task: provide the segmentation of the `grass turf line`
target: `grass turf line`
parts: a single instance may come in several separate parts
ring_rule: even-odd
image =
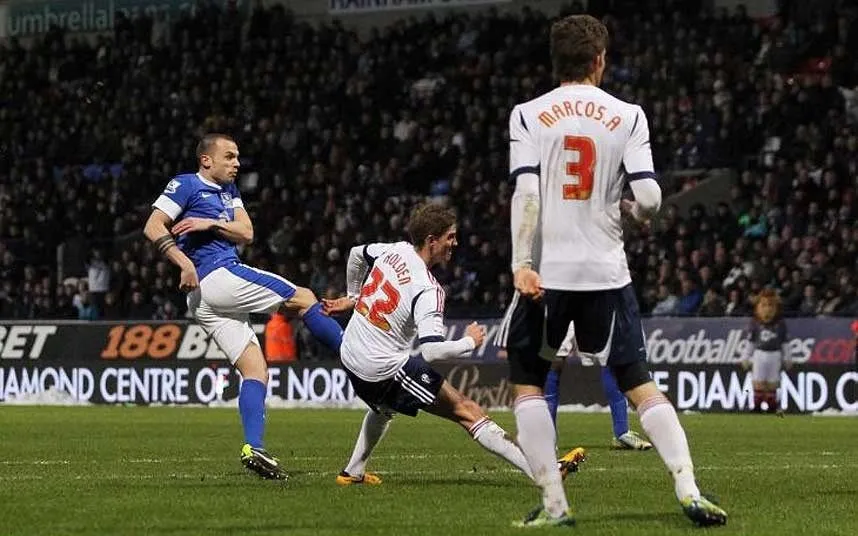
[[[522,476],[483,450],[456,426],[425,414],[415,419],[397,416],[369,467],[385,476],[383,486],[337,488],[332,480],[347,460],[363,416],[359,410],[270,410],[266,437],[268,450],[279,456],[292,475],[287,484],[262,481],[245,473],[238,462],[241,434],[237,411],[228,409],[119,407],[4,407],[0,409],[0,534],[294,534],[394,534],[399,535],[522,534],[509,524],[538,503],[538,493]],[[730,516],[728,526],[716,529],[718,534],[779,535],[797,533],[822,535],[853,534],[858,522],[858,479],[857,421],[849,418],[797,416],[715,415],[681,416],[689,436],[701,489],[717,494]],[[567,480],[567,490],[578,521],[577,532],[589,535],[657,535],[690,534],[697,530],[683,515],[673,495],[672,482],[655,452],[610,451],[610,417],[605,414],[560,414],[560,444],[563,449],[579,445],[589,448],[590,458],[580,473]],[[509,432],[515,429],[511,413],[499,413],[494,416]]]

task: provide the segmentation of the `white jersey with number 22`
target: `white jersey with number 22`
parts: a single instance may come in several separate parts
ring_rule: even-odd
[[[356,375],[365,381],[378,382],[392,377],[409,358],[415,334],[420,343],[445,341],[444,335],[443,314],[445,297],[443,290],[428,270],[426,263],[419,257],[412,244],[404,242],[389,244],[370,244],[364,247],[364,253],[369,269],[369,273],[361,288],[355,307],[355,312],[345,330],[340,353],[343,364]]]

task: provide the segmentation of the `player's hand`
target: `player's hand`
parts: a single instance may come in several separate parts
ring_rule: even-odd
[[[475,322],[473,322],[467,326],[465,330],[465,336],[470,336],[475,342],[475,348],[478,348],[483,345],[486,337],[486,329],[484,325],[478,324]]]
[[[348,297],[344,296],[336,299],[322,299],[322,311],[324,314],[331,315],[337,314],[351,310],[354,308],[356,301]]]
[[[198,276],[195,268],[192,265],[191,267],[182,268],[180,278],[179,289],[184,292],[191,292],[199,286]]]
[[[540,300],[544,294],[544,290],[541,285],[541,279],[538,273],[532,269],[524,267],[515,271],[514,276],[514,287],[523,297],[536,300]]]
[[[621,213],[624,213],[631,217],[634,221],[638,222],[641,226],[645,227],[649,227],[651,223],[651,219],[640,219],[638,215],[636,215],[637,211],[636,209],[637,205],[636,201],[631,200],[627,199],[622,199],[620,205]]]
[[[204,218],[187,217],[183,219],[173,226],[171,231],[173,235],[178,236],[193,232],[209,231],[218,223],[217,220]]]

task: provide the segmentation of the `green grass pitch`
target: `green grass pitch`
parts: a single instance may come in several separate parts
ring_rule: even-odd
[[[336,488],[333,478],[348,458],[363,412],[344,410],[271,410],[268,416],[267,445],[290,470],[291,479],[285,484],[260,480],[245,473],[238,462],[241,435],[236,409],[113,407],[4,407],[0,409],[0,535],[122,534],[217,535],[235,534],[310,535],[347,534],[436,535],[497,535],[522,533],[509,524],[539,502],[537,492],[524,478],[481,449],[459,427],[424,414],[416,419],[397,417],[370,466],[386,479],[381,487]],[[610,419],[607,414],[564,414],[560,416],[560,447],[586,446],[591,456],[580,471],[565,482],[579,525],[572,532],[589,535],[662,535],[710,533],[752,535],[855,534],[858,517],[858,420],[838,417],[729,415],[688,415],[680,417],[689,435],[701,488],[717,495],[730,516],[727,527],[699,530],[684,517],[673,495],[672,483],[655,452],[621,452],[609,450]],[[511,412],[493,415],[508,430],[515,428]]]

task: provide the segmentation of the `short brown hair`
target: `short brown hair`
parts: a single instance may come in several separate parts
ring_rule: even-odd
[[[571,15],[559,20],[552,24],[550,35],[550,50],[554,77],[557,82],[579,81],[591,74],[593,59],[607,49],[608,43],[608,32],[604,24],[597,19],[589,15]]]
[[[199,141],[196,148],[196,156],[198,161],[202,155],[207,154],[211,151],[213,145],[220,139],[235,143],[235,140],[230,135],[221,133],[207,133]]]
[[[413,244],[418,247],[422,247],[429,236],[440,237],[452,226],[456,224],[456,217],[453,211],[437,203],[426,203],[415,208],[412,212],[407,225],[407,231]]]

